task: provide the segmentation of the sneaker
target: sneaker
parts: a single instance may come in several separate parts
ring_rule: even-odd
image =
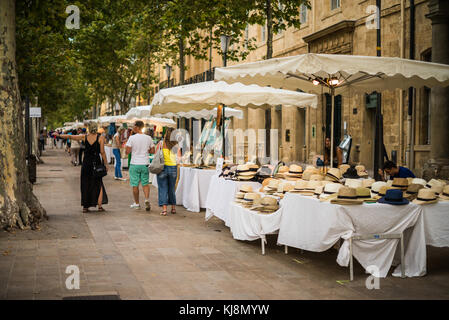
[[[128,181],[127,180],[126,178],[118,178],[118,180],[124,181]]]
[[[150,201],[149,200],[145,200],[145,207],[146,211],[150,211],[151,209]]]
[[[120,178],[114,176],[115,181],[116,180],[120,180]]]
[[[140,209],[140,204],[132,203],[134,204],[130,205],[130,208],[136,209]]]

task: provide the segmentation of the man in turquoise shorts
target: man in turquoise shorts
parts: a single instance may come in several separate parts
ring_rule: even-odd
[[[141,121],[136,121],[133,130],[136,134],[130,136],[126,144],[126,151],[127,155],[131,153],[131,160],[129,170],[130,181],[133,191],[134,203],[129,207],[136,209],[140,209],[139,198],[139,183],[141,183],[145,198],[145,207],[147,211],[150,211],[149,191],[149,171],[148,167],[149,163],[149,153],[154,153],[154,143],[150,136],[141,133],[145,123]]]

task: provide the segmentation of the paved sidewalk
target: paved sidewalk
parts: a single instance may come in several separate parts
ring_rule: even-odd
[[[266,256],[261,255],[259,241],[249,242],[234,240],[228,228],[216,217],[205,223],[203,213],[191,213],[178,206],[176,215],[160,216],[157,205],[157,189],[151,188],[152,212],[133,210],[129,208],[132,198],[130,187],[127,182],[115,181],[110,173],[104,180],[109,202],[104,213],[94,212],[83,214],[80,207],[79,167],[71,166],[69,156],[62,151],[49,149],[44,155],[45,164],[38,166],[38,182],[33,189],[46,209],[50,219],[42,223],[40,231],[18,231],[14,233],[0,232],[0,299],[59,299],[72,296],[118,294],[121,299],[449,299],[449,248],[428,248],[428,275],[420,278],[400,279],[389,276],[380,280],[380,290],[368,290],[365,286],[366,276],[358,262],[355,268],[355,281],[348,283],[349,273],[348,268],[339,267],[336,261],[337,252],[333,249],[321,253],[305,252],[290,248],[288,256],[283,253],[283,248],[276,245],[276,235],[269,236]],[[80,290],[68,290],[65,284],[67,277],[66,268],[71,265],[79,266],[80,273]]]

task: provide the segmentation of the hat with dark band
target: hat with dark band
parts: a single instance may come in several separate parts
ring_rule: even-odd
[[[422,205],[427,204],[437,203],[438,199],[434,191],[430,189],[429,189],[424,188],[419,190],[417,197],[414,201],[413,199],[413,203]]]

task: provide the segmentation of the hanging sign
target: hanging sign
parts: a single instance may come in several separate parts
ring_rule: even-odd
[[[30,108],[30,118],[41,118],[41,108],[39,107],[34,107]]]

